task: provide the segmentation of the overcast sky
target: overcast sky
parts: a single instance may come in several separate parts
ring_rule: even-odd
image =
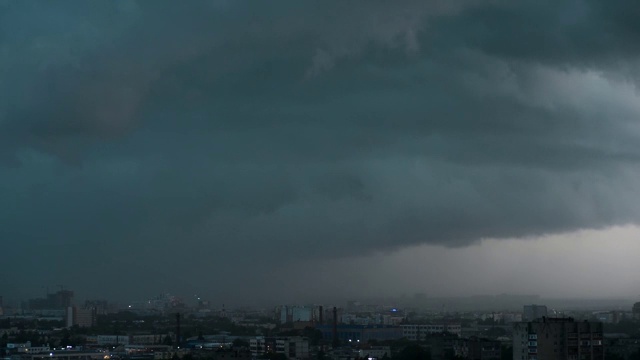
[[[505,293],[599,297],[640,295],[640,282],[630,277],[638,272],[640,204],[640,8],[635,1],[162,1],[0,1],[0,234],[2,262],[0,293],[10,299],[39,295],[59,284],[75,290],[79,298],[141,299],[162,293],[201,294],[215,301],[240,302],[250,297],[292,302],[326,295],[349,296],[423,292],[430,296]]]

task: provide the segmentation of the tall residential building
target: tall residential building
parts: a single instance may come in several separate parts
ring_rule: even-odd
[[[572,318],[550,318],[545,317],[529,322],[514,323],[513,335],[513,360],[570,360],[594,359],[604,360],[603,337],[603,325],[599,322],[577,322]]]
[[[96,313],[95,308],[86,308],[84,309],[73,306],[68,306],[66,312],[66,326],[69,327],[75,326],[84,327],[91,327],[95,325],[96,319]]]
[[[634,319],[636,320],[640,320],[640,302],[635,302],[632,308],[632,314]]]
[[[522,321],[533,321],[543,317],[547,317],[547,307],[543,305],[538,305],[532,304],[534,305],[525,305],[523,308],[523,316]]]

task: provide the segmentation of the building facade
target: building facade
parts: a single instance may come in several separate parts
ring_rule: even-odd
[[[96,321],[96,314],[95,309],[91,308],[79,308],[75,306],[68,306],[66,312],[66,326],[69,327],[75,326],[84,327],[91,327],[95,325]]]
[[[126,335],[97,335],[93,336],[86,336],[86,340],[87,344],[92,345],[108,345],[112,346],[121,345],[129,345],[131,342],[130,336]]]
[[[400,326],[402,330],[402,337],[412,341],[423,340],[429,335],[436,334],[448,333],[456,335],[461,337],[462,328],[460,324],[404,324]]]
[[[358,354],[360,358],[365,359],[381,359],[385,357],[390,358],[392,354],[390,346],[372,346],[361,349],[359,349]]]
[[[513,340],[513,360],[580,360],[584,359],[599,360],[604,359],[603,326],[600,322],[577,322],[570,318],[550,318],[545,317],[529,322],[514,323]]]
[[[289,360],[310,359],[309,344],[308,339],[303,337],[258,337],[250,339],[250,350],[253,358],[267,354],[284,354]]]
[[[640,302],[635,302],[632,308],[632,315],[634,320],[640,320]]]
[[[398,326],[382,325],[356,325],[338,324],[336,327],[336,333],[337,339],[341,344],[356,343],[366,343],[372,340],[382,341],[399,339],[403,337],[402,328]],[[333,339],[333,325],[319,325],[315,328],[320,330],[324,339],[331,340]]]
[[[501,343],[495,340],[483,339],[476,337],[472,337],[468,339],[461,339],[455,342],[454,347],[454,355],[456,358],[473,360],[501,360]]]

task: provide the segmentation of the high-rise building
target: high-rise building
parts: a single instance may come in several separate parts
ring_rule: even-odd
[[[96,317],[96,312],[95,308],[78,308],[74,306],[68,306],[66,312],[66,323],[67,327],[77,326],[82,327],[91,327],[95,325]]]
[[[640,320],[640,302],[635,302],[632,308],[632,314],[634,319],[636,320]]]
[[[579,360],[583,359],[600,360],[604,359],[603,338],[603,325],[599,322],[577,322],[572,318],[550,318],[545,317],[532,321],[515,323],[513,334],[513,360]]]
[[[547,317],[547,307],[543,305],[538,305],[532,304],[534,305],[525,305],[523,308],[523,316],[522,321],[533,321],[543,317]]]
[[[60,289],[62,290],[52,294],[47,294],[47,298],[42,298],[30,299],[27,304],[27,309],[34,310],[38,310],[47,309],[51,310],[55,309],[60,310],[64,310],[68,307],[72,305],[74,295],[73,291]]]

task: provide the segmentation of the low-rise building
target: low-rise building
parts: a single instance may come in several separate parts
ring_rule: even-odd
[[[533,321],[540,318],[548,316],[548,311],[546,305],[537,305],[533,304],[531,305],[527,305],[523,306],[523,312],[522,321]]]
[[[354,325],[338,324],[336,327],[336,334],[339,342],[343,344],[354,343],[366,343],[372,340],[382,341],[399,339],[403,337],[403,332],[401,326],[383,325]],[[333,325],[319,325],[315,327],[322,333],[324,339],[333,340]]]
[[[17,357],[12,356],[11,359],[22,360],[103,360],[105,355],[99,352],[88,352],[68,350],[54,351],[47,350],[43,352],[28,352],[22,353]]]
[[[359,349],[358,354],[359,358],[371,360],[378,360],[384,358],[385,356],[389,358],[391,357],[391,348],[388,346],[370,346],[370,347]]]
[[[308,359],[310,356],[308,339],[303,337],[259,337],[250,339],[250,349],[252,357],[256,357],[270,353],[281,354],[285,355],[289,359],[295,360],[298,359]]]
[[[6,348],[8,354],[22,354],[47,352],[51,349],[49,345],[36,346],[32,346],[32,342],[28,341],[24,343],[7,343]]]
[[[633,319],[638,320],[640,320],[640,302],[635,302],[632,308],[632,315]]]
[[[167,335],[155,334],[145,334],[141,335],[131,335],[130,338],[129,343],[133,345],[150,345],[161,344],[166,336]]]
[[[417,341],[418,339],[423,340],[429,335],[436,334],[448,333],[456,335],[461,337],[462,328],[460,324],[404,324],[400,326],[402,330],[402,336],[408,340]]]
[[[130,345],[130,337],[125,335],[97,335],[95,336],[87,336],[86,341],[88,345],[109,345],[113,346],[120,345]]]

